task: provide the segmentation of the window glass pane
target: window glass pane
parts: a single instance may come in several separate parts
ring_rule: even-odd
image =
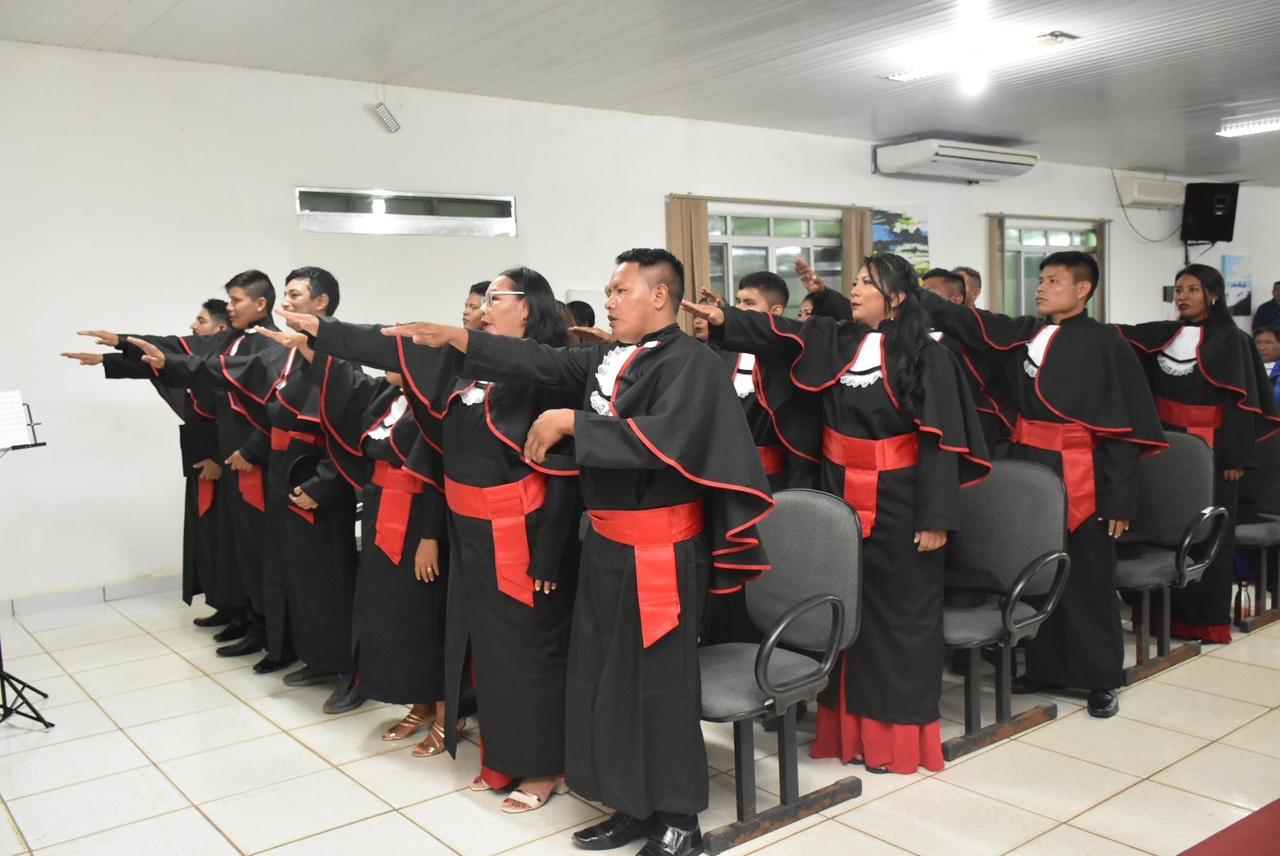
[[[791,246],[776,249],[776,258],[777,274],[787,283],[789,294],[789,301],[785,314],[789,317],[798,317],[800,303],[807,292],[801,283],[795,269],[795,262],[800,259],[812,263],[809,247]]]
[[[727,234],[727,217],[723,215],[709,215],[708,220],[708,230],[710,235],[723,235]]]
[[[814,237],[819,238],[842,238],[842,220],[813,220],[813,229]]]
[[[733,234],[744,236],[769,236],[769,219],[765,217],[743,217],[733,216],[731,220]],[[738,275],[735,267],[735,276]]]
[[[1091,230],[1082,232],[1078,245],[1091,251],[1097,247],[1097,235],[1095,231]]]
[[[1047,246],[1046,232],[1042,230],[1025,229],[1021,231],[1022,244],[1026,246]]]
[[[711,289],[722,296],[727,294],[726,285],[726,254],[727,248],[725,244],[710,244],[710,263],[709,276]],[[690,299],[697,300],[699,295],[692,295]]]
[[[777,237],[790,237],[805,238],[809,237],[809,223],[808,219],[784,218],[774,218],[773,223],[773,235]]]
[[[812,264],[815,270],[828,286],[844,294],[844,278],[842,268],[841,247],[823,247],[814,247]],[[803,293],[799,296],[803,299]]]
[[[1002,286],[1002,298],[1003,312],[1008,315],[1016,316],[1026,314],[1025,309],[1021,304],[1020,271],[1020,251],[1005,251],[1004,256]]]
[[[1005,228],[1005,241],[1009,244],[1019,244],[1021,241],[1020,234],[1020,230],[1015,228]]]
[[[1036,306],[1036,293],[1039,282],[1039,266],[1047,254],[1029,252],[1022,255],[1022,270],[1023,276],[1021,314],[1033,314]]]
[[[767,248],[761,247],[733,246],[731,255],[732,267],[732,279],[734,284],[744,276],[749,273],[769,270]]]
[[[1049,246],[1060,247],[1067,247],[1072,245],[1071,233],[1066,231],[1050,230],[1048,233],[1048,242]]]

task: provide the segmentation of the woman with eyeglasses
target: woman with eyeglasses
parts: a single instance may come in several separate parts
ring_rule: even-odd
[[[419,423],[441,431],[451,554],[446,654],[446,720],[433,727],[438,745],[456,755],[458,704],[461,686],[469,670],[475,686],[482,727],[482,768],[470,787],[475,791],[511,791],[500,806],[505,813],[521,813],[543,807],[554,793],[563,792],[565,673],[578,552],[577,531],[582,509],[572,449],[555,449],[544,463],[534,466],[520,454],[531,423],[545,410],[573,406],[563,395],[540,386],[480,383],[462,376],[463,354],[451,349],[435,349],[380,335],[378,326],[343,324],[306,316],[289,318],[290,325],[313,336],[316,351],[401,371]],[[570,334],[545,277],[522,266],[507,270],[491,281],[483,300],[481,334],[528,338],[555,347],[567,345]]]
[[[857,512],[863,540],[863,607],[861,631],[840,660],[827,690],[819,696],[818,729],[811,755],[867,765],[868,772],[910,774],[922,767],[933,772],[943,767],[939,707],[943,652],[943,549],[956,520],[960,486],[984,478],[991,467],[969,390],[952,355],[929,336],[917,274],[902,256],[884,255],[866,259],[853,284],[851,316],[841,321],[816,311],[804,324],[774,315],[685,303],[685,309],[710,321],[711,339],[729,349],[789,362],[793,385],[820,396],[822,461],[818,477],[820,488],[845,500]],[[825,286],[811,272],[802,274],[807,288],[819,294]]]

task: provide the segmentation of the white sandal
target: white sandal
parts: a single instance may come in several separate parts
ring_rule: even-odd
[[[570,790],[562,777],[554,783],[551,791],[545,800],[537,795],[529,793],[518,788],[511,791],[507,796],[507,800],[517,803],[524,807],[517,807],[509,806],[505,800],[500,807],[504,813],[513,814],[524,813],[537,810],[549,802],[552,795],[564,795]]]

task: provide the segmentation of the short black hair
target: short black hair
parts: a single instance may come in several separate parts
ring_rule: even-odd
[[[767,271],[760,271],[747,274],[740,279],[737,286],[737,290],[754,289],[760,292],[767,302],[772,306],[780,305],[785,308],[789,303],[790,292],[786,282],[777,274]]]
[[[293,270],[286,276],[286,285],[295,280],[304,279],[308,281],[310,292],[313,299],[317,299],[322,295],[327,295],[329,299],[327,314],[331,316],[335,314],[338,306],[340,297],[339,284],[336,278],[327,270],[317,267],[308,266]]]
[[[657,277],[650,280],[653,285],[663,284],[667,285],[674,306],[678,307],[684,295],[684,267],[681,261],[666,249],[656,248],[633,248],[619,254],[614,261],[616,265],[635,261],[642,270],[655,269],[652,273]]]
[[[203,302],[202,307],[209,315],[212,321],[216,324],[221,324],[225,325],[229,324],[229,318],[227,310],[227,301],[215,298],[211,298]]]
[[[595,324],[595,314],[593,309],[590,304],[580,300],[569,301],[566,305],[574,317],[576,326],[593,327]]]
[[[921,277],[921,281],[935,278],[942,279],[958,288],[958,294],[962,297],[967,296],[967,290],[965,281],[963,276],[956,272],[941,268],[933,268],[926,273]]]
[[[953,268],[953,272],[964,276],[971,277],[976,281],[980,288],[982,284],[982,278],[980,273],[973,267],[961,265]]]
[[[469,287],[469,295],[476,295],[483,298],[486,294],[491,281],[489,279],[475,283]]]
[[[239,288],[245,291],[246,295],[251,299],[266,298],[268,313],[273,309],[276,295],[274,288],[267,274],[259,270],[253,269],[236,274],[226,284],[223,289],[228,293],[234,288]]]
[[[1260,335],[1269,333],[1275,337],[1278,342],[1280,342],[1280,327],[1269,325],[1258,328],[1253,334],[1255,338]]]
[[[554,296],[551,286],[542,274],[530,268],[522,266],[503,271],[499,276],[511,279],[513,291],[522,292],[522,297],[529,310],[524,337],[556,348],[569,344],[568,324],[560,311],[559,302]]]
[[[1075,282],[1088,282],[1092,285],[1089,295],[1090,299],[1096,291],[1099,283],[1100,273],[1098,264],[1094,257],[1086,253],[1078,251],[1063,251],[1050,254],[1039,264],[1039,270],[1043,271],[1046,267],[1055,266],[1065,267],[1069,270]]]

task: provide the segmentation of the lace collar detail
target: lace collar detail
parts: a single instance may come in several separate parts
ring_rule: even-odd
[[[1157,357],[1157,364],[1164,373],[1171,376],[1187,376],[1196,371],[1198,351],[1204,331],[1203,327],[1187,325],[1181,328],[1176,336],[1162,350]]]
[[[733,378],[735,392],[740,399],[745,399],[756,393],[753,372],[756,362],[756,356],[752,354],[739,354]]]
[[[402,393],[392,403],[387,413],[368,433],[368,438],[379,440],[386,439],[391,433],[393,427],[405,413],[408,407],[408,401]]]
[[[611,400],[620,373],[623,367],[638,349],[653,349],[659,345],[659,340],[650,340],[638,345],[618,345],[606,353],[596,371],[596,389],[591,393],[590,402],[592,408],[597,414],[605,416],[612,415]]]
[[[1028,378],[1037,378],[1043,363],[1044,357],[1053,338],[1060,329],[1060,325],[1048,324],[1038,331],[1033,339],[1027,346],[1027,355],[1023,366]]]
[[[852,364],[840,378],[841,384],[853,388],[867,388],[872,386],[883,378],[882,356],[883,334],[878,332],[867,333],[860,344]]]

